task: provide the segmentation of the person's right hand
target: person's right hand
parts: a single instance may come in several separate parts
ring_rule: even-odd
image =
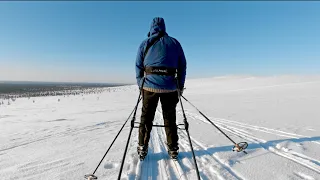
[[[185,88],[181,88],[183,89],[180,89],[180,96],[182,96]]]

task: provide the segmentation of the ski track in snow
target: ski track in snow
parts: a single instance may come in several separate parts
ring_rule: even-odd
[[[187,133],[183,130],[178,130],[179,136],[180,151],[178,161],[171,160],[167,152],[167,148],[165,144],[166,141],[165,128],[153,127],[151,134],[149,145],[148,154],[143,162],[138,159],[138,155],[136,155],[137,163],[135,173],[135,179],[154,179],[191,180],[196,179],[196,172],[193,159],[192,154],[188,140]],[[226,163],[221,159],[208,151],[206,149],[201,143],[192,138],[193,148],[202,151],[201,155],[196,153],[196,158],[200,174],[201,179],[205,180],[216,179],[222,180],[231,179],[237,179],[241,180],[246,179],[236,172]],[[162,116],[162,112],[158,109],[157,109],[154,121],[154,124],[163,124]]]
[[[103,127],[97,127],[100,125],[104,125],[102,124],[97,124],[97,125],[82,127],[83,128],[78,128],[72,129],[68,128],[67,130],[60,132],[48,135],[46,135],[42,137],[41,136],[30,140],[26,141],[21,142],[23,143],[17,142],[15,145],[7,147],[0,149],[0,153],[1,151],[5,151],[19,147],[27,145],[41,141],[43,141],[51,138],[62,137],[68,136],[74,134],[85,133],[88,131],[95,131],[93,130],[103,129]]]
[[[143,161],[138,160],[138,154],[136,157],[138,161],[136,168],[135,173],[136,171],[135,179],[141,180],[146,179],[158,179],[169,180],[173,179],[180,180],[188,180],[185,174],[185,171],[181,165],[181,160],[175,161],[171,160],[167,153],[166,146],[164,142],[165,139],[164,130],[162,132],[158,127],[154,127],[151,134],[148,150],[148,154]],[[155,116],[154,124],[156,124],[161,118],[158,112]],[[131,147],[134,148],[136,147]]]
[[[149,146],[149,151],[144,161],[138,160],[135,172],[136,172],[136,179],[170,179],[185,180],[196,179],[196,173],[188,138],[185,130],[178,130],[180,151],[178,161],[171,160],[167,153],[167,149],[165,144],[166,138],[164,128],[153,127],[151,134]],[[266,141],[255,136],[248,132],[248,130],[254,130],[279,136],[298,139],[299,138],[311,138],[301,135],[264,127],[250,125],[229,120],[215,118],[213,122],[221,129],[231,134],[239,137],[248,141],[249,145],[248,149],[250,152],[250,147],[254,144],[268,151],[281,157],[292,161],[318,173],[320,173],[320,161],[316,159],[288,149],[280,146],[274,146]],[[191,140],[194,148],[201,179],[205,180],[214,179],[224,180],[234,179],[245,180],[246,177],[234,170],[228,162],[228,160],[222,159],[216,154],[208,151],[206,146],[191,136]],[[186,111],[187,119],[195,119],[208,123],[202,116],[195,114]],[[154,124],[163,124],[162,113],[158,108],[154,120]],[[313,178],[296,171],[294,174],[301,178],[311,179]],[[309,141],[318,145],[320,143],[316,141]]]
[[[221,130],[226,131],[243,139],[247,140],[254,144],[249,144],[248,148],[250,149],[250,145],[256,144],[264,149],[282,157],[288,159],[308,168],[320,174],[320,161],[316,159],[299,153],[282,147],[276,146],[274,147],[272,143],[269,143],[265,140],[259,138],[244,130],[244,129],[253,130],[259,131],[272,134],[296,139],[301,138],[311,138],[302,135],[276,130],[268,128],[255,126],[224,119],[216,119],[212,120]],[[202,121],[206,123],[210,123],[207,120],[200,116],[192,113],[187,113],[189,118],[197,119]],[[315,141],[309,141],[314,143],[319,144],[319,142]]]

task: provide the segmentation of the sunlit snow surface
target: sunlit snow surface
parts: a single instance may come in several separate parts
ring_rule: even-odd
[[[201,177],[203,180],[220,179],[238,179],[271,180],[300,179],[315,180],[320,178],[320,76],[285,76],[263,77],[228,76],[224,77],[201,79],[187,79],[184,96],[226,133],[237,142],[248,142],[249,146],[247,150],[248,154],[232,152],[232,143],[210,124],[191,106],[183,100],[185,111],[190,127],[190,132]],[[20,98],[8,105],[7,99],[0,107],[0,180],[58,180],[81,180],[85,174],[92,173],[98,164],[105,152],[133,109],[139,94],[137,86],[113,87],[101,94],[79,95],[44,97]],[[184,179],[193,180],[197,179],[186,131],[179,130],[180,153],[178,162],[170,160],[165,146],[166,140],[163,128],[153,128],[149,148],[149,153],[144,162],[139,161],[136,153],[137,137],[137,129],[133,130],[122,174],[122,179],[166,179],[171,180]],[[126,142],[130,128],[130,120],[95,174],[101,179],[111,180],[117,179]],[[162,124],[161,107],[159,103],[153,124]],[[177,109],[177,119],[179,123],[184,122],[180,105]],[[140,121],[141,107],[140,103],[137,113],[137,121]]]

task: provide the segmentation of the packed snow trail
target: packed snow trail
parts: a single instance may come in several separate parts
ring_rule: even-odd
[[[178,180],[182,179],[187,180],[196,179],[195,168],[193,161],[187,135],[185,130],[178,130],[179,136],[180,150],[178,161],[171,160],[167,152],[166,141],[165,128],[153,127],[151,134],[149,145],[148,154],[144,160],[145,161],[140,161],[137,154],[133,158],[130,166],[137,168],[133,171],[131,167],[128,179],[156,179],[165,180],[169,179]],[[217,157],[214,156],[204,149],[200,143],[192,139],[192,142],[195,148],[197,161],[200,171],[200,175],[202,179],[217,179],[221,180],[232,179],[246,179],[236,172],[229,166]],[[153,124],[163,124],[163,121],[161,112],[158,107]],[[133,144],[131,142],[131,149],[136,149],[136,139]],[[137,174],[132,175],[132,171]],[[137,131],[136,133],[133,136],[137,135]],[[134,163],[138,163],[135,166]]]
[[[165,143],[166,139],[165,140],[164,128],[153,127],[151,134],[148,150],[148,154],[143,161],[139,160],[137,153],[135,153],[134,157],[135,161],[130,161],[132,162],[131,166],[136,168],[134,176],[130,175],[129,179],[157,179],[172,180],[170,179],[177,180],[188,180],[188,179],[185,173],[190,169],[185,170],[184,166],[188,165],[188,167],[192,167],[192,164],[189,163],[182,166],[180,165],[183,163],[179,158],[176,162],[169,157]],[[156,113],[155,117],[154,124],[163,124],[161,114]],[[136,149],[137,143],[136,139],[131,145],[131,149]],[[133,136],[137,139],[137,130]],[[134,163],[138,163],[135,167]]]

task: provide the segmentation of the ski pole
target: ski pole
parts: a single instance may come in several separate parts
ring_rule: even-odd
[[[104,155],[96,168],[93,173],[94,174],[91,174],[85,175],[85,178],[89,180],[93,179],[97,179],[98,178],[94,175],[98,168],[101,164],[103,160],[111,148],[118,137],[119,135],[122,131],[125,125],[126,125],[132,114],[136,110],[138,105],[142,98],[141,97],[141,92],[140,92],[137,103],[136,104],[136,105],[123,125],[118,133],[111,144],[108,149]]]
[[[203,117],[215,127],[226,137],[234,144],[237,149],[235,150],[239,152],[242,151],[247,154],[247,152],[243,150],[246,149],[248,145],[246,142],[237,143],[234,141],[224,132],[214,123],[206,116],[195,106],[182,95],[180,96],[185,100],[199,112]],[[239,144],[244,144],[240,146]]]
[[[195,155],[193,147],[190,136],[188,128],[189,128],[189,124],[188,124],[186,116],[184,110],[183,105],[181,99],[181,95],[182,97],[178,82],[178,80],[176,77],[177,87],[178,91],[177,89],[179,99],[183,114],[184,121],[185,127],[186,133],[187,131],[188,139],[191,149],[193,158],[196,170],[197,175],[197,179],[200,180],[201,180],[199,170],[197,164]]]
[[[123,156],[122,160],[121,165],[118,176],[118,180],[120,180],[121,176],[121,175],[123,168],[124,163],[127,152],[128,147],[131,136],[133,130],[136,117],[137,108],[138,108],[139,101],[138,101],[136,106],[135,107],[133,115],[131,122],[131,126],[127,141]],[[139,98],[139,100],[141,95],[143,96],[142,92],[144,83],[145,83],[145,78],[144,76],[140,90]]]

